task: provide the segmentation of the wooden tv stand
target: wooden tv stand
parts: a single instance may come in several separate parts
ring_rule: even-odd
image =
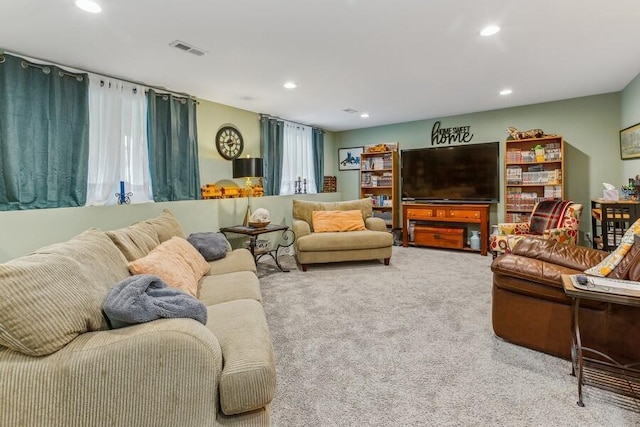
[[[472,250],[466,243],[466,238],[458,245],[459,238],[455,236],[461,227],[466,232],[466,227],[470,224],[479,224],[480,234],[480,254],[487,256],[489,232],[489,204],[407,203],[403,203],[403,247],[411,245],[420,246],[428,246],[466,250]],[[425,235],[431,232],[434,238],[427,238],[410,243],[408,230],[410,222],[414,222],[414,229],[421,226],[426,231]],[[433,234],[432,229],[441,229],[442,233]]]

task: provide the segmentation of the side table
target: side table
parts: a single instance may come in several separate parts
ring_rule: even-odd
[[[258,260],[264,255],[268,255],[272,257],[275,262],[277,267],[283,272],[289,272],[289,270],[282,267],[278,260],[278,251],[282,248],[291,246],[295,240],[295,233],[285,225],[278,225],[270,224],[266,226],[259,228],[249,226],[237,225],[229,227],[224,227],[219,230],[224,234],[231,233],[245,235],[250,237],[249,244],[249,249],[257,266]],[[256,244],[258,236],[267,233],[277,232],[279,231],[283,232],[280,237],[274,248],[258,248]]]
[[[640,385],[640,362],[622,365],[609,356],[597,350],[582,346],[579,323],[579,308],[581,299],[585,299],[637,307],[640,307],[640,289],[634,290],[613,286],[622,281],[609,280],[610,286],[606,286],[606,279],[590,277],[585,289],[577,287],[572,279],[576,275],[562,275],[562,279],[564,291],[572,299],[572,319],[571,323],[572,333],[572,375],[577,376],[578,390],[578,405],[583,408],[582,387],[585,382],[584,371],[586,365],[598,371],[598,381],[589,382],[590,385],[627,396],[638,400],[640,397],[636,391]],[[587,357],[583,353],[590,353],[599,357],[598,359]]]

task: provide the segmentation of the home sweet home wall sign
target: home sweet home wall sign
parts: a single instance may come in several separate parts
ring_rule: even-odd
[[[466,143],[471,141],[474,135],[470,133],[470,126],[461,126],[457,127],[441,128],[441,124],[440,121],[436,121],[432,127],[431,136],[431,145],[439,145],[455,143]]]

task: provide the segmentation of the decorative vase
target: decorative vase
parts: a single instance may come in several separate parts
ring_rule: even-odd
[[[473,250],[479,250],[480,248],[480,231],[476,230],[471,230],[472,235],[470,238],[470,248]]]

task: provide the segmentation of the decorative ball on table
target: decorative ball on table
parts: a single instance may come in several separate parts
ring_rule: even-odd
[[[256,228],[262,228],[267,226],[270,222],[270,216],[268,210],[263,208],[259,208],[254,211],[251,215],[249,219],[249,226]]]

